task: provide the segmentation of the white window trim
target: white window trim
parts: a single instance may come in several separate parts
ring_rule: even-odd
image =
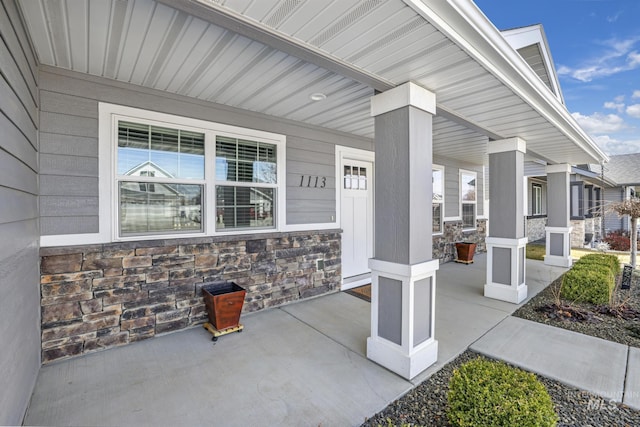
[[[531,201],[532,205],[531,214],[533,216],[538,216],[543,215],[542,204],[543,200],[542,199],[542,184],[532,182],[531,186],[532,190],[532,197]],[[539,193],[539,201],[536,203],[537,200],[536,193]],[[537,207],[538,212],[535,211]]]
[[[441,221],[440,225],[441,231],[437,232],[432,232],[432,235],[440,235],[444,234],[444,230],[445,216],[444,217],[445,209],[445,199],[446,201],[445,194],[445,166],[437,164],[432,164],[432,170],[438,170],[442,172],[442,191],[441,212]]]
[[[99,197],[99,233],[41,236],[41,246],[73,245],[103,243],[124,241],[150,240],[216,236],[269,233],[287,231],[286,222],[286,136],[278,134],[239,127],[186,117],[101,102],[99,106],[98,131],[99,181],[98,185]],[[145,123],[150,121],[159,126],[171,126],[205,133],[206,151],[215,153],[215,135],[221,135],[242,138],[249,138],[277,145],[277,208],[274,227],[267,229],[247,229],[228,231],[215,231],[215,215],[206,215],[203,232],[191,233],[172,233],[136,236],[118,236],[116,192],[115,161],[117,148],[112,136],[117,135],[117,118]],[[215,156],[208,155],[205,159],[205,167],[208,172],[206,176],[206,192],[203,203],[207,204],[212,200],[215,204],[215,170]],[[209,210],[215,209],[211,203]]]
[[[459,195],[458,193],[460,219],[462,220],[463,216],[462,209],[463,202],[462,198],[462,175],[467,174],[475,176],[476,188],[475,200],[473,202],[469,201],[464,202],[466,204],[474,204],[474,226],[465,228],[463,227],[463,231],[469,231],[478,229],[476,223],[478,219],[477,209],[478,195],[478,174],[476,171],[472,171],[463,169],[459,169],[459,180],[458,178],[459,186]]]

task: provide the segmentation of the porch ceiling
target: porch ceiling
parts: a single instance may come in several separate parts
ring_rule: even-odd
[[[411,80],[436,92],[438,104],[434,127],[434,154],[474,162],[484,162],[487,140],[518,136],[526,140],[529,153],[551,162],[586,163],[598,161],[602,154],[517,53],[511,49],[509,58],[503,58],[506,44],[498,32],[469,0],[426,2],[418,0],[343,0],[332,2],[289,0],[101,0],[32,0],[19,2],[40,63],[113,79],[372,138],[375,124],[369,114],[369,99],[376,90],[384,90]],[[328,97],[319,103],[311,100],[309,96],[319,91]],[[486,57],[482,50],[499,52],[494,58]]]

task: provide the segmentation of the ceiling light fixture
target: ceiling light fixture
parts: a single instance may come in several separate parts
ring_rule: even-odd
[[[310,99],[314,101],[321,101],[326,99],[328,97],[323,93],[318,92],[310,95]]]

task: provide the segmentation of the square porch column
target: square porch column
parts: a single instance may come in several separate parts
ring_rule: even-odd
[[[525,283],[525,254],[527,241],[524,217],[524,189],[522,184],[524,177],[524,158],[526,151],[526,142],[519,138],[511,138],[503,140],[490,141],[488,145],[490,179],[490,200],[489,235],[486,239],[487,255],[486,283],[484,287],[484,296],[518,304],[527,297],[527,287]]]
[[[374,258],[369,260],[372,276],[371,335],[367,341],[367,357],[409,380],[437,361],[438,344],[434,337],[436,271],[439,267],[439,260],[432,260],[432,116],[435,112],[435,94],[410,82],[373,97],[371,101],[371,111],[375,121],[375,183]]]
[[[547,208],[546,247],[544,260],[544,264],[563,267],[571,267],[572,263],[571,252],[571,233],[572,229],[570,221],[570,182],[571,166],[568,164],[557,164],[546,166],[547,180]]]

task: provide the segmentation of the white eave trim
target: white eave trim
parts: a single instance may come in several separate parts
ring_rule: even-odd
[[[516,50],[512,48],[496,27],[488,19],[473,2],[466,0],[450,0],[426,3],[420,0],[402,0],[410,7],[444,34],[456,43],[480,64],[513,91],[592,158],[595,163],[609,158],[583,130],[567,110],[540,79]]]

